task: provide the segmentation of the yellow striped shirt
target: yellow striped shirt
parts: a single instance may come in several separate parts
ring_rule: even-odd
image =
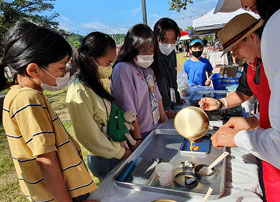
[[[44,178],[41,172],[39,164],[36,160],[36,156],[48,153],[53,151],[57,151],[57,157],[60,164],[62,174],[69,193],[72,198],[91,192],[96,189],[95,185],[87,170],[83,160],[82,160],[80,147],[78,145],[67,132],[64,128],[61,122],[44,96],[41,92],[31,88],[16,85],[12,86],[5,98],[3,108],[3,124],[9,144],[13,160],[18,177],[21,189],[30,201],[54,201],[52,196],[46,188]]]

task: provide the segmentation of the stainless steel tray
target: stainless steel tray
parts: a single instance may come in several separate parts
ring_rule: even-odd
[[[122,182],[117,180],[120,175],[122,171],[129,162],[134,161],[138,157],[147,160],[151,160],[155,158],[161,158],[165,162],[169,162],[173,164],[174,168],[179,168],[182,162],[188,160],[193,162],[197,165],[202,164],[210,165],[217,157],[223,153],[225,149],[217,149],[211,146],[209,153],[203,153],[203,154],[180,151],[180,147],[184,139],[178,134],[175,129],[157,129],[152,132],[149,135],[137,149],[124,161],[116,171],[114,175],[114,181],[120,186],[129,188],[134,189],[171,194],[190,197],[203,198],[209,187],[213,188],[213,191],[210,197],[211,200],[219,198],[224,192],[226,164],[226,159],[215,167],[217,175],[216,178],[208,181],[204,181],[200,180],[198,185],[194,189],[188,190],[173,185],[169,187],[164,187],[160,186],[157,177],[155,171],[147,181],[135,183],[129,182]],[[174,169],[174,176],[178,170],[179,169]],[[208,132],[211,134],[211,131]]]

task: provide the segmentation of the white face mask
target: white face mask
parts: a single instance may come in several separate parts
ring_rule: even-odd
[[[140,67],[144,68],[148,68],[154,61],[154,55],[138,55],[134,60],[135,64]]]
[[[166,55],[167,57],[174,49],[175,51],[176,45],[177,44],[172,44],[168,43],[170,44],[165,44],[159,43],[159,48],[162,54]]]
[[[98,71],[97,69],[98,77],[101,79],[105,79],[110,77],[112,73],[112,68],[111,66],[109,67],[98,66]]]
[[[41,81],[40,80],[41,84],[41,88],[45,90],[47,90],[54,91],[63,89],[68,83],[70,78],[70,73],[68,72],[62,77],[56,77],[58,78],[54,77],[54,76],[44,69],[42,69],[52,77],[56,79],[56,86],[54,86],[44,83]]]

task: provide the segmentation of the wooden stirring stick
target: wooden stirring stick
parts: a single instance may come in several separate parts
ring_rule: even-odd
[[[207,202],[207,201],[211,194],[213,190],[210,186],[203,200],[203,202]]]

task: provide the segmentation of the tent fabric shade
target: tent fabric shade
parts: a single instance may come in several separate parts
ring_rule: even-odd
[[[190,35],[189,34],[188,32],[180,31],[180,33],[181,37],[186,35]]]
[[[234,12],[228,13],[222,13],[220,12],[216,14],[214,14],[214,9],[212,9],[212,10],[198,18],[194,20],[193,21],[194,32],[193,35],[198,35],[209,34],[214,33],[223,28],[225,24],[231,20],[231,19],[237,15],[244,13],[248,13],[252,15],[254,17],[258,19],[259,19],[259,16],[251,12],[245,11],[244,9],[240,9]]]
[[[192,38],[188,35],[183,35],[185,36],[181,36],[179,39],[179,41],[190,40]]]

